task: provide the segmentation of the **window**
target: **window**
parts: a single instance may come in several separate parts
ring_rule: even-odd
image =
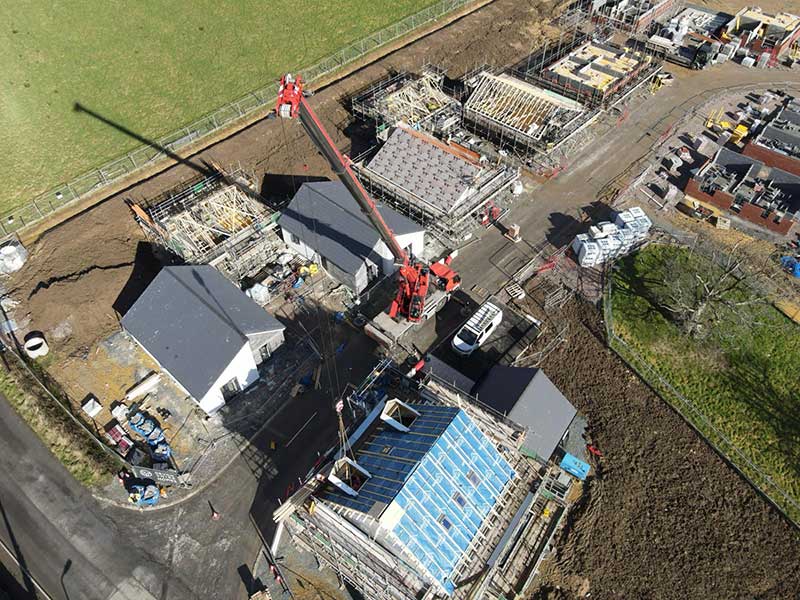
[[[452,499],[460,508],[464,508],[466,505],[466,500],[464,496],[458,492],[454,492]]]
[[[414,422],[421,414],[410,406],[402,402],[396,398],[392,398],[386,405],[381,414],[381,419],[386,422],[395,429],[405,432],[409,431],[410,428]]]
[[[294,234],[290,234],[290,239],[292,243],[298,245],[300,244],[300,240],[299,237]]]
[[[260,362],[262,363],[269,359],[271,355],[270,347],[270,343],[267,343],[259,349]]]
[[[444,514],[441,514],[437,520],[440,525],[447,531],[451,530],[452,524],[447,518]]]
[[[234,378],[228,382],[221,387],[221,391],[223,398],[227,401],[233,397],[241,390],[241,386],[236,378]]]
[[[471,470],[467,473],[466,477],[471,484],[476,487],[480,485],[481,481],[478,475],[472,470]]]

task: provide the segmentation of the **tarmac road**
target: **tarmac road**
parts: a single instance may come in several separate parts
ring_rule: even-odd
[[[113,523],[105,517],[100,506],[87,491],[78,484],[19,417],[4,397],[0,397],[0,504],[0,560],[11,574],[17,577],[26,593],[16,597],[67,600],[148,600],[160,597],[161,583],[166,574],[164,568],[143,552],[131,546]],[[16,562],[26,566],[34,581],[22,575]],[[176,590],[184,586],[174,581],[170,583]]]

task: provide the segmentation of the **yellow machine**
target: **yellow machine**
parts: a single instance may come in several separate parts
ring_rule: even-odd
[[[712,110],[712,111],[707,119],[706,124],[707,128],[715,131],[720,130],[727,130],[732,128],[732,124],[728,121],[722,119],[725,113],[724,108]]]
[[[793,60],[800,60],[800,41],[795,41],[791,46],[789,50],[789,57]]]
[[[650,86],[650,94],[654,94],[662,87],[663,83],[662,79],[656,76],[653,79]]]
[[[749,128],[742,124],[733,124],[729,121],[723,119],[725,112],[723,108],[711,111],[706,121],[706,128],[710,129],[715,132],[730,131],[731,135],[730,141],[735,144],[740,143],[749,133]]]
[[[730,141],[735,144],[739,143],[746,137],[749,132],[749,130],[747,126],[739,124],[732,130],[732,135]]]

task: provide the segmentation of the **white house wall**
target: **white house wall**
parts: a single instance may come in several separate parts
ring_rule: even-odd
[[[419,231],[397,236],[398,241],[403,248],[411,247],[412,254],[417,257],[421,257],[423,253],[425,232],[421,230]]]
[[[316,262],[318,261],[318,256],[316,250],[305,244],[303,240],[299,240],[297,243],[292,240],[292,234],[284,229],[282,232],[283,240],[295,254],[302,256],[308,260]]]
[[[422,256],[424,244],[424,231],[410,233],[396,236],[397,241],[402,248],[406,249],[410,247],[413,255],[418,257]],[[388,247],[384,242],[379,240],[373,250],[383,258],[381,269],[384,274],[390,274],[396,270],[395,260]]]
[[[367,264],[373,263],[366,258],[356,274],[345,273],[328,259],[328,267],[326,271],[335,279],[359,293],[365,289],[369,282]],[[297,242],[293,242],[291,232],[284,230],[282,232],[283,239],[291,251],[311,261],[322,263],[319,253],[301,239]],[[413,255],[418,257],[422,256],[424,245],[424,230],[396,236],[399,244],[404,248],[410,248]],[[396,270],[395,260],[389,249],[383,241],[378,240],[372,250],[382,258],[378,267],[384,275],[390,274]]]
[[[221,388],[235,377],[238,380],[241,390],[258,380],[258,370],[249,343],[245,343],[241,349],[215,382],[207,393],[199,402],[200,407],[208,414],[212,414],[226,404],[222,394]]]

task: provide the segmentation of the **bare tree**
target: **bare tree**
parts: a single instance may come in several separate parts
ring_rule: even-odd
[[[755,280],[765,273],[766,265],[758,269],[745,267],[747,258],[740,250],[740,242],[729,251],[722,253],[715,250],[710,257],[704,257],[700,260],[691,260],[690,255],[683,253],[669,253],[662,264],[664,279],[660,303],[682,327],[687,335],[697,338],[702,337],[723,319],[730,320],[749,325],[756,324],[752,306],[767,303],[767,294],[761,291]]]

